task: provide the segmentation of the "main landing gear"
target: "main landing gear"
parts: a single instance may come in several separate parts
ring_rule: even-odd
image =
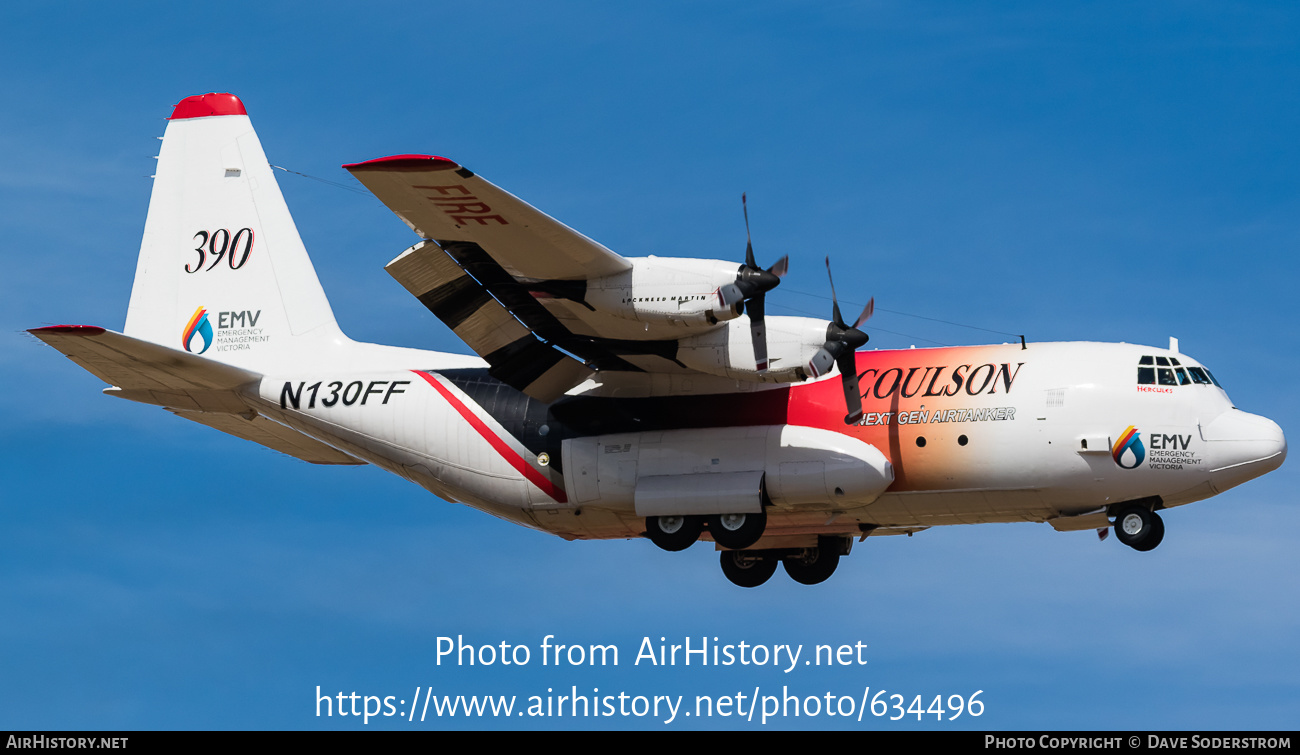
[[[775,573],[778,562],[783,563],[787,574],[796,582],[807,585],[819,584],[829,578],[837,568],[840,557],[848,552],[849,541],[845,538],[821,536],[816,547],[761,550],[725,550],[720,553],[722,571],[729,581],[741,587],[756,587],[764,583]]]
[[[756,587],[765,583],[775,573],[779,560],[768,552],[760,551],[725,550],[720,553],[722,571],[729,581],[741,587]]]
[[[684,550],[698,540],[704,529],[705,521],[703,517],[690,515],[675,515],[673,516],[654,516],[646,517],[646,535],[656,545],[665,550],[673,552]]]
[[[766,512],[754,513],[711,515],[671,515],[646,517],[646,536],[661,549],[674,552],[685,550],[698,540],[706,528],[714,541],[725,550],[720,551],[721,568],[729,581],[741,587],[756,587],[770,580],[779,565],[783,564],[789,577],[800,584],[811,585],[818,584],[829,578],[837,568],[840,557],[849,553],[852,541],[845,537],[819,536],[814,547],[747,550],[763,536],[767,521]]]
[[[715,541],[724,548],[735,550],[745,549],[757,542],[765,530],[767,520],[766,511],[755,514],[724,514],[711,517],[708,523],[709,532]]]
[[[742,550],[756,543],[764,533],[767,521],[766,512],[701,516],[695,515],[646,516],[646,536],[661,549],[674,552],[684,550],[698,540],[706,526],[712,539],[724,548],[735,550]]]
[[[1139,504],[1133,504],[1120,509],[1117,513],[1114,524],[1114,531],[1120,542],[1139,551],[1150,551],[1159,545],[1163,539],[1165,530],[1162,518],[1157,513],[1147,506]]]

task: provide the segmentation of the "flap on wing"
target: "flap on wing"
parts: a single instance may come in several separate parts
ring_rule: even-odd
[[[422,242],[404,252],[385,266],[385,270],[482,357],[529,335],[529,331],[519,322],[476,281],[466,273],[440,248],[432,242]]]
[[[343,166],[416,232],[428,240],[473,242],[482,247],[514,277],[538,280],[584,280],[630,270],[630,263],[604,246],[570,228],[446,158],[423,155],[400,155]]]
[[[465,272],[448,254],[432,242],[422,242],[404,252],[386,266],[386,270],[472,349],[489,363],[489,373],[511,386],[538,400],[549,403],[590,376],[593,370],[553,346],[541,341],[522,324],[476,280]]]
[[[178,416],[213,428],[239,438],[252,441],[277,451],[314,464],[347,465],[365,465],[365,461],[359,460],[293,429],[256,414],[251,420],[242,415],[234,414],[172,410]]]
[[[135,338],[94,326],[62,325],[33,329],[29,332],[105,382],[132,391],[156,391],[162,393],[183,393],[191,391],[230,391],[261,379],[259,374],[182,351]]]

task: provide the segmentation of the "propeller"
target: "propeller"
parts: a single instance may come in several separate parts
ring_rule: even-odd
[[[742,205],[746,226],[747,242],[745,263],[739,269],[734,283],[723,286],[718,291],[722,305],[729,307],[741,301],[748,311],[751,327],[751,334],[757,371],[762,372],[768,368],[768,360],[765,329],[765,294],[776,287],[788,271],[788,255],[782,257],[765,271],[759,267],[754,256],[748,220],[746,195],[742,192]]]
[[[848,415],[844,418],[847,425],[858,421],[863,413],[854,352],[869,341],[869,337],[858,328],[874,314],[874,296],[870,299],[853,325],[849,327],[844,321],[838,304],[828,257],[826,263],[832,293],[833,319],[827,328],[826,341],[810,361],[808,367],[815,378],[828,373],[833,365],[839,365]]]

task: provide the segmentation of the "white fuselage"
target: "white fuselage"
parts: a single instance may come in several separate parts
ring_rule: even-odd
[[[1139,384],[1139,364],[1144,358],[1179,359],[1186,370],[1199,364],[1166,350],[1122,344],[1048,343],[858,353],[864,416],[856,425],[844,426],[839,377],[742,393],[628,398],[601,395],[600,386],[579,389],[549,407],[499,385],[458,357],[456,369],[268,375],[255,398],[261,412],[418,483],[438,495],[568,538],[625,538],[641,533],[644,513],[636,492],[639,484],[660,513],[678,495],[680,513],[705,513],[708,502],[726,494],[728,476],[764,469],[770,485],[803,485],[835,458],[840,469],[856,466],[893,479],[857,488],[827,484],[826,497],[772,498],[766,538],[964,523],[1055,520],[1059,523],[1124,501],[1154,499],[1164,508],[1203,499],[1275,468],[1286,455],[1285,439],[1275,422],[1234,409],[1222,388],[1210,383]],[[678,487],[661,479],[689,475],[699,484]],[[818,436],[781,431],[782,427],[811,428]],[[585,473],[602,484],[584,488],[578,477]],[[758,446],[736,438],[761,436]],[[438,365],[432,353],[425,368]]]

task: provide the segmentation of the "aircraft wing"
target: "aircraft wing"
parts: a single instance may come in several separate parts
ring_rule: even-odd
[[[385,269],[489,363],[493,376],[537,399],[550,402],[591,375],[593,370],[669,372],[685,370],[675,359],[677,341],[637,340],[639,324],[608,318],[582,317],[593,309],[583,301],[588,280],[630,271],[632,263],[446,158],[423,155],[400,155],[343,166],[425,240],[389,263]]]
[[[479,245],[514,278],[537,280],[584,280],[630,270],[630,263],[607,248],[568,227],[448,159],[424,155],[399,155],[343,166],[424,239],[434,239],[445,248],[447,242],[464,242]]]

